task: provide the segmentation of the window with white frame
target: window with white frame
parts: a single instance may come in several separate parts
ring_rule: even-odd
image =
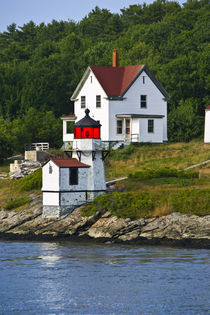
[[[86,97],[85,96],[81,96],[81,108],[85,108],[86,106]]]
[[[99,108],[101,107],[101,95],[96,95],[96,107]]]
[[[146,108],[147,106],[147,95],[140,95],[140,107],[142,108]]]
[[[123,126],[123,121],[120,119],[118,119],[117,122],[117,134],[122,134]]]
[[[154,120],[153,119],[149,119],[148,122],[148,133],[153,133],[154,131]]]

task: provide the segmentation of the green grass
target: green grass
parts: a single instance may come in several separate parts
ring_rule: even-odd
[[[188,179],[197,178],[199,177],[199,173],[194,171],[190,171],[178,170],[174,168],[164,167],[156,169],[151,168],[145,169],[141,171],[136,172],[132,174],[129,174],[129,178],[137,180],[151,179],[154,178],[181,178]]]
[[[187,143],[176,143],[165,145],[156,145],[146,144],[138,146],[130,146],[122,150],[112,151],[109,158],[107,165],[114,175],[114,178],[128,176],[127,180],[117,183],[116,187],[120,192],[99,196],[91,205],[84,207],[82,211],[83,215],[92,215],[97,211],[103,212],[107,210],[119,217],[135,219],[142,217],[154,217],[169,214],[175,211],[188,214],[205,215],[210,214],[210,165],[208,164],[195,170],[183,171],[185,167],[200,163],[210,159],[210,145],[206,145],[198,141],[194,141]]]
[[[36,190],[40,190],[42,186],[42,169],[38,169],[38,170],[31,174],[23,178],[22,178],[14,183],[14,185],[19,192],[29,191]]]
[[[82,215],[87,216],[93,215],[97,211],[104,213],[105,211],[109,211],[113,214],[121,218],[128,218],[134,219],[149,216],[154,208],[154,203],[149,193],[145,191],[137,193],[128,192],[130,193],[117,193],[117,192],[110,194],[105,194],[96,198],[91,205],[86,206],[82,208]]]
[[[7,210],[10,210],[19,208],[19,207],[24,205],[30,202],[31,200],[32,202],[32,198],[24,197],[20,197],[22,198],[19,198],[7,201],[7,202],[4,207],[6,211]]]
[[[162,190],[148,191],[142,191],[137,193],[131,192],[116,192],[109,194],[105,194],[96,198],[91,205],[85,206],[82,209],[82,215],[87,216],[94,215],[98,211],[102,213],[108,211],[120,218],[126,218],[135,219],[153,217],[169,214],[175,212],[185,213],[190,215],[193,214],[202,216],[210,214],[210,190],[192,189],[185,189],[187,190],[173,191]]]
[[[150,145],[146,144],[138,146],[130,145],[129,147],[122,150],[112,151],[109,157],[109,169],[111,169],[113,173],[115,178],[126,176],[130,173],[132,173],[143,170],[146,168],[150,168],[156,169],[166,167],[170,168],[183,169],[186,167],[203,162],[210,159],[210,145],[204,144],[201,142],[196,141],[192,141],[188,143],[179,143],[154,145]]]
[[[17,180],[4,179],[0,180],[0,208],[9,209],[8,207],[12,207],[13,209],[17,207],[19,202],[23,205],[27,203],[30,198],[28,200],[28,194],[34,193],[36,195],[41,193],[42,179],[42,170],[40,169],[35,172],[21,179]],[[7,200],[11,198],[11,195],[14,199],[10,201]],[[17,204],[16,206],[16,202],[17,200]]]

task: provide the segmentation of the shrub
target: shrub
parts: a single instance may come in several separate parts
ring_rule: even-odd
[[[145,217],[149,216],[154,208],[154,203],[149,192],[143,191],[139,193],[134,193],[130,192],[126,193],[120,193],[116,192],[111,194],[105,194],[96,198],[91,205],[83,207],[82,212],[83,216],[88,216],[92,215],[97,211],[103,212],[110,211],[114,215],[121,218],[126,218],[137,219],[141,217]]]
[[[14,184],[17,185],[17,190],[21,192],[26,191],[34,190],[38,190],[41,189],[42,185],[42,169],[39,169],[33,173],[19,180]]]
[[[177,212],[193,214],[201,215],[205,215],[209,214],[210,210],[210,191],[208,190],[193,189],[190,189],[186,190],[182,190],[172,194],[170,194],[169,199],[169,203],[174,211]]]
[[[151,179],[154,178],[161,178],[165,177],[165,178],[169,177],[182,178],[192,179],[193,178],[198,178],[198,172],[188,171],[179,170],[170,168],[161,168],[157,169],[148,169],[141,171],[139,171],[133,174],[129,174],[129,178],[137,180]]]
[[[22,198],[18,198],[13,200],[8,201],[5,206],[5,209],[8,210],[14,209],[19,207],[25,204],[30,202],[32,199],[33,198],[24,197],[20,197]]]

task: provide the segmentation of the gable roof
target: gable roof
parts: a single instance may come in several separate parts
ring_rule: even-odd
[[[54,162],[57,166],[62,167],[68,167],[85,168],[89,168],[90,166],[86,164],[82,163],[75,158],[65,158],[67,159],[59,158],[51,158],[50,160]]]
[[[210,105],[209,105],[204,109],[206,110],[210,110]]]
[[[97,66],[91,66],[90,68],[93,72],[108,96],[122,96],[129,86],[134,80],[139,73],[143,66],[144,65],[132,65],[130,66],[113,67]]]
[[[93,72],[102,87],[104,91],[108,97],[123,97],[126,92],[144,70],[146,74],[147,74],[160,91],[164,96],[164,97],[169,98],[169,95],[160,83],[155,77],[146,65],[132,65],[128,66],[121,66],[117,67],[107,66],[89,66],[83,76],[71,98],[74,101],[82,88],[91,70]]]

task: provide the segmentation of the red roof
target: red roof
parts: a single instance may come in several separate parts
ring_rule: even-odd
[[[209,104],[206,108],[206,110],[210,110],[210,106]]]
[[[90,66],[91,69],[97,78],[103,88],[105,92],[108,96],[119,96],[123,95],[123,94],[131,84],[137,76],[144,66],[145,65],[132,65],[128,66],[113,67],[107,66]]]
[[[90,167],[89,165],[82,163],[75,158],[65,158],[67,159],[59,158],[51,158],[51,159],[57,166],[62,167],[71,167],[86,168]]]

